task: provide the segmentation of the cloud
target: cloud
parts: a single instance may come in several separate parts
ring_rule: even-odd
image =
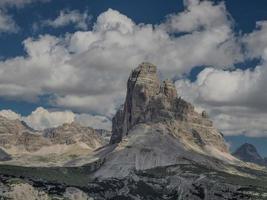
[[[185,32],[189,33],[195,31],[200,31],[203,29],[213,29],[213,28],[226,26],[228,29],[232,23],[230,16],[225,7],[224,2],[222,2],[216,5],[210,1],[189,0],[185,0],[184,3],[186,7],[186,11],[176,14],[170,14],[167,19],[167,22],[162,26],[170,32]]]
[[[224,4],[215,4],[207,1],[202,2],[196,1],[193,7],[190,3],[184,12],[171,15],[185,24],[190,15],[193,19],[200,16],[195,14],[197,9],[201,10],[201,22],[206,28],[201,30],[196,26],[188,28],[186,35],[174,36],[173,32],[182,31],[174,29],[170,34],[164,27],[169,26],[169,19],[161,24],[156,25],[146,24],[137,24],[132,20],[118,11],[110,9],[100,14],[90,31],[79,31],[59,37],[48,35],[41,35],[37,38],[28,38],[23,43],[27,56],[13,58],[0,62],[0,97],[15,99],[19,98],[26,101],[38,101],[41,96],[49,96],[49,103],[55,106],[72,110],[76,112],[88,112],[98,115],[112,116],[117,108],[123,101],[125,95],[126,81],[131,70],[144,61],[148,61],[157,65],[164,76],[179,76],[190,71],[193,67],[201,65],[212,66],[219,69],[226,68],[243,59],[239,45],[231,29],[232,22],[228,19]],[[216,11],[206,12],[213,9]],[[172,24],[173,28],[178,25]],[[213,15],[218,12],[217,16]]]
[[[111,126],[112,126],[111,120],[104,116],[96,116],[88,114],[76,114],[75,118],[74,122],[75,121],[81,124],[82,125],[92,127],[96,129],[100,129],[111,130]]]
[[[0,115],[12,120],[18,119],[24,121],[31,127],[36,130],[43,130],[47,128],[51,128],[59,126],[65,123],[69,123],[76,122],[84,126],[87,126],[92,127],[98,129],[103,129],[110,130],[111,128],[111,122],[107,117],[88,114],[85,113],[81,114],[74,113],[70,111],[66,110],[67,111],[58,111],[48,110],[42,107],[38,107],[37,109],[33,111],[30,115],[26,116],[21,116],[20,114],[16,113],[11,110],[2,110],[0,111]]]
[[[39,107],[28,116],[22,118],[22,120],[26,122],[29,126],[37,130],[42,130],[46,128],[55,127],[63,124],[64,123],[70,123],[74,121],[75,115],[75,114],[70,111],[53,111],[51,112],[41,107]]]
[[[216,126],[226,135],[245,134],[251,136],[267,135],[266,126],[267,78],[267,45],[266,41],[267,29],[266,21],[258,22],[256,28],[253,32],[245,34],[235,34],[233,30],[234,22],[227,11],[224,3],[215,3],[211,1],[185,0],[185,11],[171,14],[160,24],[137,24],[127,16],[115,10],[109,9],[98,16],[90,31],[79,31],[63,36],[41,35],[36,38],[27,38],[23,43],[26,55],[5,60],[0,62],[0,97],[30,101],[37,101],[44,96],[48,96],[48,101],[51,105],[81,113],[90,113],[94,115],[71,113],[65,115],[71,118],[58,114],[51,115],[51,111],[37,112],[31,120],[36,128],[55,126],[52,122],[62,123],[69,119],[78,120],[89,125],[110,126],[110,122],[107,118],[112,117],[118,106],[122,103],[125,96],[126,81],[131,70],[143,61],[148,61],[157,65],[163,76],[180,78],[176,83],[178,91],[184,98],[194,103],[198,110],[204,109],[208,111]],[[73,11],[63,11],[53,22],[58,26],[65,25],[71,22],[79,25],[78,18],[72,18]],[[263,61],[255,68],[246,70],[234,69],[234,64],[258,57]],[[205,66],[206,68],[198,74],[196,81],[192,82],[183,78],[196,66]],[[81,20],[85,17],[83,13],[77,13]],[[50,121],[54,116],[59,119]]]
[[[19,28],[18,27],[12,17],[5,12],[4,10],[0,9],[0,33],[6,32],[10,33],[14,33],[18,31]]]
[[[0,34],[3,33],[16,33],[19,31],[19,27],[14,20],[12,16],[8,14],[7,9],[8,8],[12,7],[21,8],[26,5],[31,3],[35,3],[39,2],[40,3],[48,2],[51,0],[1,0],[0,3]]]
[[[1,0],[0,3],[0,7],[10,7],[14,6],[18,8],[24,7],[23,6],[31,3],[44,2],[48,2],[51,0]]]
[[[227,135],[235,135],[242,134],[253,137],[263,136],[267,136],[267,91],[266,87],[267,81],[267,44],[266,40],[267,28],[267,21],[257,22],[256,29],[250,33],[244,34],[240,39],[244,49],[245,59],[251,59],[258,58],[262,61],[254,68],[245,69],[225,70],[210,68],[206,68],[198,74],[197,79],[193,82],[181,79],[176,82],[176,86],[180,94],[186,99],[194,103],[199,110],[199,108],[207,110],[210,114],[215,123],[215,125]]]
[[[227,71],[210,68],[206,68],[198,74],[196,81],[192,82],[188,80],[178,80],[176,83],[177,90],[184,98],[192,102],[199,107],[208,111],[210,114],[216,125],[226,135],[231,135],[244,134],[250,136],[267,136],[267,108],[267,96],[266,85],[267,81],[266,77],[267,69],[267,63],[264,61],[262,65],[258,66],[254,69]]]
[[[246,46],[246,54],[248,58],[255,58],[255,57],[259,58],[263,56],[266,58],[267,52],[266,53],[267,41],[267,21],[258,21],[256,24],[256,30],[255,30],[251,33],[245,34],[243,38],[242,39],[242,43],[243,41],[245,48]]]
[[[182,80],[175,82],[178,88],[181,92],[185,92],[186,90],[190,90],[193,98],[200,102],[207,103],[211,105],[215,105],[244,106],[259,106],[258,102],[254,104],[253,101],[257,101],[256,100],[254,93],[259,93],[265,90],[264,88],[259,88],[260,85],[267,68],[258,66],[253,70],[248,69],[246,70],[240,70],[228,71],[220,70],[212,68],[206,68],[198,74],[196,81],[192,83],[186,80]]]
[[[88,26],[92,17],[86,13],[88,12],[86,11],[83,13],[81,13],[77,10],[61,10],[58,17],[57,17],[53,20],[46,20],[42,22],[43,26],[50,26],[54,28],[58,28],[63,27],[69,25],[75,25],[73,26],[77,29],[87,30],[88,28]]]
[[[186,8],[184,12],[169,15],[165,22],[156,25],[148,24],[137,24],[132,20],[118,11],[110,9],[100,14],[90,31],[79,31],[60,37],[48,35],[41,35],[37,38],[28,38],[23,43],[27,56],[13,58],[0,62],[0,96],[8,98],[18,98],[28,101],[38,101],[41,96],[48,95],[50,104],[61,108],[71,109],[76,112],[89,112],[96,116],[70,113],[61,115],[42,110],[32,114],[29,120],[36,127],[40,129],[45,127],[54,126],[65,121],[78,119],[91,125],[96,124],[103,126],[110,126],[110,121],[101,116],[111,117],[122,102],[125,94],[125,87],[129,72],[140,63],[144,61],[149,61],[157,65],[164,76],[175,75],[179,77],[187,73],[196,66],[208,66],[197,76],[197,80],[193,82],[185,79],[179,79],[176,83],[179,93],[186,99],[196,104],[197,109],[207,109],[218,128],[228,135],[243,134],[258,136],[266,134],[265,128],[267,94],[266,90],[267,52],[266,34],[267,30],[266,22],[258,22],[256,30],[251,33],[236,36],[232,29],[233,22],[223,3],[216,4],[210,1],[189,0],[184,2]],[[86,30],[88,23],[83,23],[88,16],[77,11],[62,11],[56,19],[47,23],[54,27],[58,27],[73,23],[80,28]],[[262,63],[254,69],[240,70],[233,70],[234,64],[255,57],[262,58]],[[51,116],[60,119],[58,121]]]

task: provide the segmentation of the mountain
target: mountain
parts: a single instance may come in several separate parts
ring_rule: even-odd
[[[25,122],[22,122],[18,120],[10,120],[4,117],[0,116],[0,147],[4,148],[5,150],[14,152],[15,153],[19,153],[27,151],[35,151],[40,149],[41,147],[49,145],[49,141],[42,137],[42,134],[39,132],[37,132],[27,126]]]
[[[58,166],[14,166],[8,161],[0,166],[0,192],[0,198],[6,199],[15,195],[24,187],[28,195],[33,196],[37,199],[72,198],[69,196],[80,196],[84,199],[107,200],[172,200],[176,199],[185,200],[189,199],[196,200],[223,200],[227,199],[246,200],[262,200],[267,198],[267,169],[251,163],[244,163],[230,154],[222,134],[216,129],[205,111],[200,113],[196,112],[193,105],[179,97],[173,83],[168,80],[161,82],[158,77],[156,65],[148,63],[142,63],[135,69],[131,73],[127,83],[127,92],[125,102],[112,119],[112,133],[109,143],[93,150],[88,150],[87,154],[81,154]],[[66,124],[57,128],[45,130],[43,137],[49,140],[53,146],[58,145],[59,149],[78,144],[89,145],[94,144],[96,148],[100,143],[97,138],[98,132],[75,124]],[[51,151],[55,152],[56,148],[44,147],[43,152]],[[53,162],[57,162],[62,156],[56,158]],[[48,161],[52,163],[50,156]],[[68,152],[73,153],[74,149]],[[94,140],[90,141],[91,136]]]
[[[267,163],[265,159],[260,156],[255,146],[251,144],[247,143],[246,143],[242,145],[233,153],[233,155],[241,160],[246,161],[244,162],[249,162],[261,165],[267,165]]]
[[[223,168],[224,164],[218,164],[215,162],[210,162],[211,159],[218,159],[218,162],[225,162],[233,164],[240,162],[230,154],[223,137],[217,129],[213,126],[211,121],[205,112],[199,113],[195,111],[193,106],[178,96],[175,86],[171,81],[166,80],[161,83],[158,77],[156,66],[149,63],[143,63],[132,72],[127,83],[127,91],[125,103],[115,115],[113,119],[112,134],[110,141],[110,146],[103,148],[99,154],[107,161],[99,171],[96,176],[125,176],[133,170],[143,170],[152,168],[172,165],[189,160],[200,163],[215,168]]]
[[[92,128],[88,127],[84,127],[77,123],[74,122],[69,124],[67,123],[64,124],[55,128],[46,129],[43,134],[45,138],[47,138],[54,144],[63,144],[70,145],[76,143],[82,143],[86,144],[89,148],[94,149],[95,149],[103,145],[103,141],[97,131]]]
[[[89,127],[83,127],[77,123],[65,124],[55,128],[47,129],[43,131],[37,131],[31,128],[24,122],[17,120],[11,120],[0,116],[0,147],[2,151],[0,152],[0,161],[6,164],[29,166],[60,166],[76,157],[88,155],[94,150],[100,147],[105,143],[104,140],[98,132]],[[2,154],[5,159],[1,159]],[[8,158],[5,153],[9,156]]]

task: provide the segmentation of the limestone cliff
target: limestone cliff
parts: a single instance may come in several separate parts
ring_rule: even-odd
[[[185,142],[189,141],[191,143],[193,142],[200,146],[211,145],[224,152],[228,152],[227,147],[222,136],[212,125],[211,119],[209,120],[206,111],[200,114],[194,110],[194,106],[184,100],[178,96],[175,86],[170,80],[165,80],[161,84],[157,72],[157,68],[155,65],[148,63],[143,63],[133,70],[128,80],[127,87],[127,93],[125,102],[123,108],[117,112],[113,119],[112,136],[109,144],[119,143],[129,132],[135,125],[143,123],[164,123],[170,130],[171,134],[181,139]]]

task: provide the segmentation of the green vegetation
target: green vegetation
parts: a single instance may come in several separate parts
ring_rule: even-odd
[[[50,182],[69,185],[74,186],[78,186],[82,187],[87,185],[87,184],[90,179],[90,167],[36,167],[22,167],[18,166],[0,165],[0,174],[12,176],[14,177],[30,179],[38,181]]]

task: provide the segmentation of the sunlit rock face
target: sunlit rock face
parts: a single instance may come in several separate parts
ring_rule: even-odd
[[[8,150],[9,149],[15,148],[22,151],[35,151],[43,147],[43,146],[47,146],[50,145],[50,141],[45,138],[42,137],[41,133],[39,133],[28,127],[25,123],[18,120],[11,120],[0,116],[0,147],[2,147]]]
[[[149,121],[149,117],[147,111],[147,109],[150,103],[151,98],[157,95],[160,91],[160,83],[159,79],[157,75],[157,69],[154,65],[147,63],[143,63],[138,67],[132,71],[127,83],[127,93],[125,102],[123,108],[117,112],[116,116],[113,119],[113,123],[112,130],[113,134],[111,138],[110,143],[117,143],[121,141],[123,136],[127,135],[127,133],[132,127],[138,123]]]
[[[127,93],[124,105],[116,114],[113,119],[112,136],[110,142],[112,144],[118,143],[122,140],[124,136],[128,135],[131,129],[138,124],[144,123],[149,124],[162,123],[169,128],[171,134],[175,135],[183,140],[188,140],[190,143],[193,142],[200,146],[211,145],[224,152],[228,152],[227,147],[221,134],[212,126],[212,122],[209,120],[206,112],[199,114],[194,110],[194,106],[184,100],[178,96],[175,86],[170,80],[166,80],[161,83],[157,73],[157,68],[155,65],[148,63],[142,63],[135,69],[131,73],[127,83]]]
[[[88,127],[84,127],[77,123],[73,122],[74,123],[67,123],[57,127],[44,130],[44,134],[45,138],[47,138],[54,144],[64,144],[69,145],[81,142],[85,143],[89,148],[94,149],[99,147],[103,145],[104,144],[103,140],[98,132],[92,128]]]
[[[127,92],[125,101],[123,106],[118,110],[113,119],[113,125],[112,134],[109,145],[97,151],[95,158],[106,161],[94,175],[96,177],[124,177],[136,170],[143,170],[179,164],[189,160],[191,162],[210,167],[208,168],[221,169],[225,167],[224,163],[236,164],[240,161],[232,156],[229,152],[226,144],[222,135],[213,125],[206,112],[199,113],[195,111],[194,106],[181,98],[177,93],[175,86],[170,80],[160,81],[157,72],[157,67],[149,63],[142,63],[135,69],[131,73],[127,83]]]

